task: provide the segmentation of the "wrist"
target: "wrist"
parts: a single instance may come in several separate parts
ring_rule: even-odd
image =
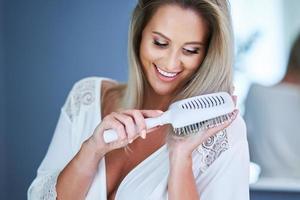
[[[100,143],[96,141],[98,140],[93,136],[91,136],[91,137],[87,139],[84,143],[85,148],[87,149],[97,157],[101,158],[100,159],[108,152],[106,146],[102,144],[98,144]]]
[[[169,154],[170,167],[173,168],[179,169],[181,168],[192,167],[192,154],[185,153],[173,151],[172,150]]]
[[[90,161],[93,162],[98,162],[105,156],[106,152],[104,148],[99,148],[99,147],[91,138],[83,142],[80,152],[82,153],[82,157],[83,156],[89,157]]]
[[[185,148],[171,148],[169,151],[169,158],[175,161],[180,160],[190,160],[192,157],[192,152],[189,151]]]
[[[74,168],[73,169],[77,171],[75,172],[89,177],[93,177],[97,171],[98,169],[99,163],[103,157],[104,156],[101,156],[95,151],[94,150],[89,142],[85,141],[82,145],[80,149],[74,158],[71,163]]]

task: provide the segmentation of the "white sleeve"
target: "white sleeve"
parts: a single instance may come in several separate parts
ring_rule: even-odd
[[[202,200],[249,200],[249,173],[250,167],[249,154],[248,143],[246,137],[246,128],[243,121],[242,122],[241,117],[236,124],[235,122],[232,127],[227,131],[234,131],[233,134],[235,135],[239,135],[238,138],[234,137],[234,142],[227,150],[222,152],[219,156],[203,173],[199,173],[196,177],[196,182],[200,198]]]
[[[72,151],[72,123],[70,119],[70,115],[67,114],[66,110],[68,110],[72,100],[72,89],[65,103],[61,110],[58,122],[55,129],[54,134],[46,155],[43,160],[37,171],[37,175],[31,184],[28,190],[27,195],[28,200],[35,200],[39,199],[48,200],[56,199],[56,184],[57,178],[60,172],[67,164],[71,160],[74,155]]]

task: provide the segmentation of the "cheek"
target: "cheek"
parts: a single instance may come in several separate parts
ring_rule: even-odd
[[[161,53],[156,49],[153,46],[151,42],[142,42],[141,44],[140,53],[140,57],[143,65],[146,67],[149,65],[150,65],[161,56]]]
[[[186,60],[185,65],[185,69],[189,72],[195,72],[200,66],[204,59],[204,57],[202,56],[197,58],[196,57],[193,59]]]

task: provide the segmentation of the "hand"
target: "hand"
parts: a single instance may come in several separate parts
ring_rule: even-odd
[[[185,137],[181,137],[172,135],[169,135],[167,141],[170,154],[171,157],[176,157],[180,160],[185,159],[189,157],[191,157],[192,152],[200,145],[204,142],[210,137],[214,136],[217,133],[228,127],[235,119],[238,113],[238,109],[235,109],[230,115],[230,119],[223,124],[201,131],[201,133],[197,133],[194,135],[189,136]],[[237,96],[233,95],[232,98],[233,99],[235,106],[237,101]]]
[[[93,134],[89,139],[93,143],[96,150],[101,155],[103,155],[110,151],[126,146],[128,143],[132,143],[134,140],[140,136],[144,139],[146,138],[146,133],[150,132],[155,130],[157,128],[147,129],[145,122],[145,118],[152,117],[156,117],[160,116],[163,112],[158,110],[126,110],[119,112],[113,112],[103,118],[102,122],[96,127]],[[104,131],[108,129],[113,129],[118,133],[118,138],[116,141],[109,143],[105,143],[103,137]]]

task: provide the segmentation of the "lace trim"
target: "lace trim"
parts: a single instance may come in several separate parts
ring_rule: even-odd
[[[95,90],[96,84],[94,79],[87,78],[87,79],[80,80],[79,82],[75,84],[73,89],[72,90],[69,98],[67,101],[65,110],[67,114],[71,121],[73,121],[74,117],[78,115],[81,107],[83,105],[87,106],[91,104],[95,101]]]
[[[225,130],[221,131],[215,135],[211,137],[205,142],[197,148],[197,150],[200,154],[201,163],[200,164],[200,172],[202,173],[206,170],[207,170],[210,165],[224,152],[228,149],[229,149],[229,145],[226,128]]]
[[[38,182],[37,190],[36,188],[37,192],[36,194],[38,194],[37,199],[42,200],[56,200],[57,195],[56,190],[56,186],[57,180],[59,173],[60,172],[56,172],[56,173],[49,175],[44,178],[43,179],[39,184]]]

